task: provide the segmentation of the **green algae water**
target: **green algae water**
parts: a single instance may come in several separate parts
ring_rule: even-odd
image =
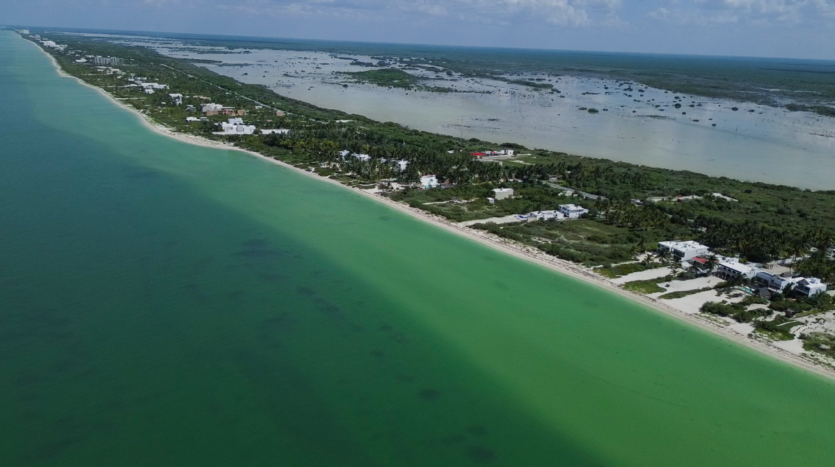
[[[358,195],[237,152],[194,147],[150,132],[136,117],[75,80],[59,77],[46,56],[11,32],[0,32],[0,349],[0,465],[5,466],[597,466],[747,466],[832,465],[835,461],[835,384],[686,325],[594,287],[512,258],[425,224]]]

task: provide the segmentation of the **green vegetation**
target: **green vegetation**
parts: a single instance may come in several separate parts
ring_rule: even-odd
[[[417,77],[399,69],[391,68],[372,70],[357,72],[345,72],[341,74],[349,76],[359,82],[377,85],[379,86],[411,89],[417,85],[419,81]]]
[[[622,287],[626,290],[647,294],[657,293],[666,291],[666,289],[659,286],[657,283],[670,280],[673,278],[669,277],[663,277],[652,279],[626,282]]]
[[[748,310],[748,304],[741,302],[729,304],[726,300],[721,302],[707,302],[702,305],[700,309],[701,312],[731,318],[738,322],[747,323],[754,321],[754,319],[769,316],[772,312],[768,309],[759,308]]]
[[[659,296],[658,298],[663,299],[676,299],[702,292],[712,290],[714,289],[710,287],[703,288],[690,290],[673,292],[664,294]]]
[[[597,269],[596,272],[608,278],[615,278],[627,275],[632,273],[644,271],[645,270],[658,268],[664,266],[660,263],[656,262],[629,262],[631,263],[626,263]]]
[[[835,336],[823,333],[811,333],[809,334],[803,334],[799,337],[803,340],[803,346],[806,351],[817,352],[835,359]]]
[[[754,321],[755,331],[774,340],[791,340],[796,337],[791,332],[792,328],[802,324],[801,322],[792,320],[778,315],[773,320],[765,321],[766,320]]]
[[[835,300],[831,295],[825,294],[819,294],[812,297],[797,299],[789,299],[780,297],[769,304],[770,309],[790,315],[795,316],[807,316],[827,312],[835,309]]]

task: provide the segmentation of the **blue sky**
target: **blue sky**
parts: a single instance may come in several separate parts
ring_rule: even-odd
[[[23,25],[200,33],[365,41],[558,49],[835,59],[835,0],[241,0],[30,0],[24,1],[0,0],[0,22]]]

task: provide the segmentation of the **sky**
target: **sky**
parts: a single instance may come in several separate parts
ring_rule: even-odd
[[[835,61],[835,0],[240,0],[0,0],[0,21],[12,25],[235,35],[310,39],[552,49],[829,59]]]

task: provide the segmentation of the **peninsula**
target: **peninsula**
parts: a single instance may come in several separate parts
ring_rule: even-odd
[[[399,210],[511,254],[587,280],[689,322],[798,365],[831,375],[835,354],[835,305],[829,288],[835,280],[835,191],[816,191],[636,165],[529,148],[512,142],[500,144],[429,133],[323,108],[281,96],[263,86],[244,84],[186,61],[164,56],[143,47],[131,47],[92,37],[33,30],[21,35],[45,51],[63,72],[101,90],[124,107],[138,113],[154,130],[193,144],[240,150],[349,188]]]

